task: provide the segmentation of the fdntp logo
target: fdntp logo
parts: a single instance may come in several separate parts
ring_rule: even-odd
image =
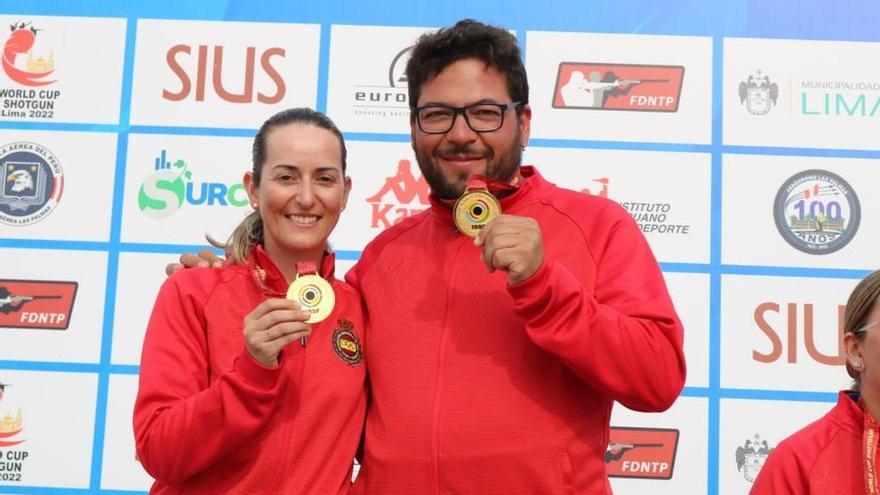
[[[676,455],[679,435],[679,430],[673,429],[618,427],[612,426],[609,433],[609,440],[604,457],[607,472],[609,477],[622,478],[633,478],[667,480],[672,478]]]
[[[248,199],[242,182],[227,184],[216,182],[194,182],[192,173],[183,159],[177,159],[173,163],[167,158],[166,150],[162,150],[159,156],[154,159],[154,172],[144,180],[138,191],[138,207],[149,218],[162,219],[170,217],[185,204],[196,206],[224,206],[243,207],[248,205]]]
[[[562,62],[559,66],[552,104],[553,108],[658,112],[677,112],[680,99],[685,68],[680,66],[646,65],[602,63]]]
[[[73,281],[20,280],[6,279],[0,279],[0,327],[26,329],[66,330],[69,326],[78,287],[78,283]]]
[[[854,189],[841,177],[826,170],[807,170],[794,175],[784,182],[776,195],[773,212],[778,231],[791,246],[805,253],[819,255],[832,253],[845,247],[853,238],[858,230],[860,219],[860,204]]]

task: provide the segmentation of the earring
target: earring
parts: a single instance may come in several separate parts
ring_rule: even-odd
[[[855,362],[851,362],[851,366],[855,369],[860,371],[863,366],[863,365],[861,361],[857,361]]]

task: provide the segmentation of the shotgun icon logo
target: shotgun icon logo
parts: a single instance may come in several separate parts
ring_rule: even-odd
[[[78,286],[78,282],[56,281],[22,280],[0,279],[0,327],[17,328],[66,330],[69,324],[75,297]]]
[[[604,457],[607,472],[609,477],[666,480],[671,479],[676,456],[679,431],[674,429],[617,427],[610,427],[610,440],[605,452]]]

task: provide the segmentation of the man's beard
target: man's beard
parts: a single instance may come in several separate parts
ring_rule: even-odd
[[[440,158],[432,153],[416,153],[416,158],[423,176],[433,192],[438,198],[448,200],[456,199],[462,195],[467,186],[468,173],[463,171],[457,172],[451,183],[444,174],[437,162]],[[483,151],[483,158],[487,163],[485,173],[487,177],[506,183],[511,181],[516,174],[521,163],[522,153],[521,141],[518,132],[516,138],[508,150],[497,157],[489,147]],[[438,156],[457,154],[473,155],[478,153],[473,148],[465,146],[463,147],[451,147],[436,151]]]

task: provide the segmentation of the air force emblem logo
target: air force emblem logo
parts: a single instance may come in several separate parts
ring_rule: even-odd
[[[10,225],[29,225],[42,219],[58,205],[63,189],[63,174],[59,162],[51,152],[40,145],[26,142],[18,142],[0,147],[0,166],[2,182],[0,186],[0,222]]]

